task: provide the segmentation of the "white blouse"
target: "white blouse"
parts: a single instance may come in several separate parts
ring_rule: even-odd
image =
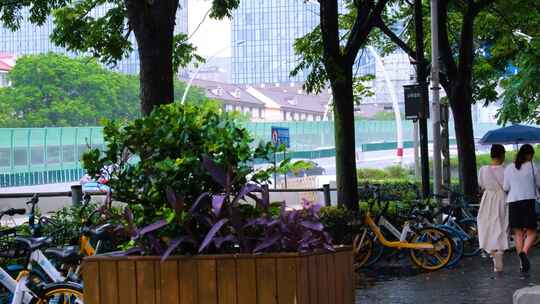
[[[537,167],[530,162],[524,162],[522,165],[520,170],[516,169],[514,162],[507,166],[504,173],[504,182],[503,186],[504,190],[508,192],[506,201],[510,203],[523,200],[536,199],[538,191],[537,190],[540,186],[540,172]],[[534,181],[536,178],[536,185],[534,185]]]

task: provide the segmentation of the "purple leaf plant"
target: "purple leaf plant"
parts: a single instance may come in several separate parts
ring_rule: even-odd
[[[223,189],[215,193],[204,193],[194,200],[189,210],[185,210],[186,202],[184,196],[167,186],[165,192],[168,202],[178,217],[183,216],[184,220],[181,227],[175,226],[179,234],[165,240],[159,237],[161,229],[172,229],[175,222],[160,220],[140,229],[134,226],[133,214],[128,208],[125,214],[125,229],[133,239],[138,241],[138,245],[145,248],[144,253],[161,254],[163,261],[176,252],[184,252],[187,247],[198,249],[190,252],[196,254],[219,253],[254,253],[287,251],[292,252],[306,252],[320,249],[333,250],[331,240],[319,219],[320,206],[306,200],[302,201],[302,210],[286,210],[284,202],[281,207],[280,215],[276,217],[270,216],[267,188],[251,181],[242,186],[234,186],[235,178],[233,168],[222,168],[207,156],[202,156],[202,165]],[[248,198],[255,204],[257,213],[247,217],[241,213],[241,205],[246,203]]]

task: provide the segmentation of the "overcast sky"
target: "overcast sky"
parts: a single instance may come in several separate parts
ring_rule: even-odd
[[[230,56],[231,33],[229,20],[217,21],[207,17],[195,34],[190,39],[198,48],[198,53],[204,57],[212,56],[219,52],[218,57],[223,57]],[[193,33],[212,5],[210,0],[188,0],[188,15],[190,36]]]

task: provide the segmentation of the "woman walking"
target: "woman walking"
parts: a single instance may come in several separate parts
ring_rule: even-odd
[[[512,230],[514,236],[516,251],[519,257],[521,266],[521,271],[525,273],[529,272],[530,268],[530,264],[528,256],[536,238],[537,220],[535,206],[535,200],[537,196],[540,185],[540,173],[533,162],[534,153],[534,149],[530,144],[525,144],[519,150],[513,165],[507,166],[504,173],[504,190],[507,191],[507,201],[509,205],[509,225]]]
[[[479,185],[484,190],[477,218],[479,243],[480,247],[491,254],[494,265],[494,272],[500,272],[503,270],[503,255],[505,250],[508,249],[508,216],[506,202],[506,196],[503,188],[504,178],[504,170],[503,163],[505,159],[505,148],[501,145],[493,145],[490,152],[491,158],[491,165],[481,167],[479,171]]]

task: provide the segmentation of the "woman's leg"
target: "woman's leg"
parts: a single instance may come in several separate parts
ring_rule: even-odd
[[[518,254],[523,251],[524,243],[524,233],[523,229],[519,228],[514,228],[513,230],[515,245],[516,251]]]
[[[523,247],[523,253],[524,251],[527,255],[529,254],[529,250],[533,247],[536,239],[536,230],[532,229],[526,229],[526,236]]]
[[[495,272],[499,272],[503,271],[503,258],[504,250],[499,250],[495,251],[492,251],[491,255],[493,260],[494,270]]]

